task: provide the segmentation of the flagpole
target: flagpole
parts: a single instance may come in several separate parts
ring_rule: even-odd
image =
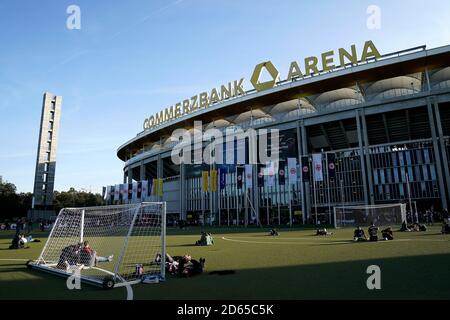
[[[325,154],[326,158],[326,163],[327,169],[326,174],[327,172],[327,185],[328,193],[327,191],[328,197],[328,204],[329,222],[330,226],[331,224],[331,200],[330,185],[330,181],[329,172],[328,154]]]
[[[316,226],[318,223],[317,204],[316,186],[316,179],[315,174],[316,176],[315,169],[316,171],[315,167],[314,167],[313,182],[313,190],[314,196],[315,214],[315,218]],[[314,163],[313,162],[313,167],[314,165]]]

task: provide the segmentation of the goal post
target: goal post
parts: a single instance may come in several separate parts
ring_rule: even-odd
[[[338,206],[334,207],[334,227],[337,228],[362,226],[368,226],[373,223],[379,226],[384,226],[401,225],[406,219],[406,204],[400,203],[394,204],[367,205],[355,206]]]
[[[116,287],[141,282],[144,277],[152,276],[165,280],[166,202],[141,202],[143,203],[79,208],[65,208],[60,211],[55,221],[48,238],[37,260],[30,261],[27,265],[31,268],[62,276],[69,277],[78,272],[82,282],[88,283],[108,288]],[[161,254],[161,261],[155,264],[155,256]]]

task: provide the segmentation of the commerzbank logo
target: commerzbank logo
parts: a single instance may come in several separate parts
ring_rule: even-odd
[[[254,88],[258,91],[266,90],[271,88],[275,86],[276,83],[279,79],[279,72],[276,67],[275,67],[271,61],[268,61],[257,64],[252,75],[250,81]],[[259,80],[261,76],[261,72],[265,69],[272,78],[272,80],[270,80],[263,82],[259,82]]]

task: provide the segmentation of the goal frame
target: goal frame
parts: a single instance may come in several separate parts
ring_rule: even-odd
[[[114,267],[114,272],[109,271],[95,266],[86,268],[94,269],[105,273],[105,279],[99,279],[86,276],[80,273],[79,276],[81,282],[92,285],[108,289],[126,286],[136,284],[142,282],[142,279],[128,281],[119,275],[119,268],[128,247],[128,243],[132,233],[140,209],[147,204],[160,205],[162,209],[160,213],[161,215],[161,232],[160,236],[161,252],[160,273],[159,280],[164,282],[166,277],[165,273],[166,245],[166,202],[142,202],[135,205],[132,222],[124,239],[118,260]],[[84,222],[85,210],[91,208],[100,209],[98,210],[124,206],[122,205],[108,205],[104,206],[80,207],[61,208],[46,241],[37,260],[31,260],[26,263],[27,267],[33,269],[44,272],[63,277],[68,278],[74,275],[74,273],[55,268],[56,263],[47,263],[44,259],[43,255],[47,248],[60,218],[64,210],[82,210],[81,219],[80,242],[84,242]],[[108,277],[113,280],[109,284],[105,285],[105,281]]]
[[[334,220],[334,227],[335,229],[342,228],[341,226],[337,226],[336,211],[336,209],[364,209],[368,210],[373,209],[386,208],[399,207],[404,210],[406,215],[406,204],[404,203],[394,203],[392,204],[388,204],[368,205],[359,205],[339,206],[334,206],[333,210]],[[405,219],[406,221],[406,217],[405,215]]]

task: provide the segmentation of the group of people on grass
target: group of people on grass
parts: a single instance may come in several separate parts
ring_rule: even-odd
[[[177,256],[173,256],[173,257],[166,253],[165,266],[166,270],[169,274],[182,277],[190,277],[201,274],[204,270],[206,259],[200,258],[199,260],[193,259],[191,255]],[[157,254],[154,263],[161,263],[161,254]]]
[[[378,235],[379,229],[379,228],[375,226],[376,225],[372,223],[369,227],[367,231],[368,231],[368,235],[367,237],[364,231],[361,227],[357,227],[354,231],[353,241],[378,241],[379,239]],[[394,236],[393,231],[391,227],[384,228],[386,229],[381,230],[381,239],[386,240],[394,240]]]

